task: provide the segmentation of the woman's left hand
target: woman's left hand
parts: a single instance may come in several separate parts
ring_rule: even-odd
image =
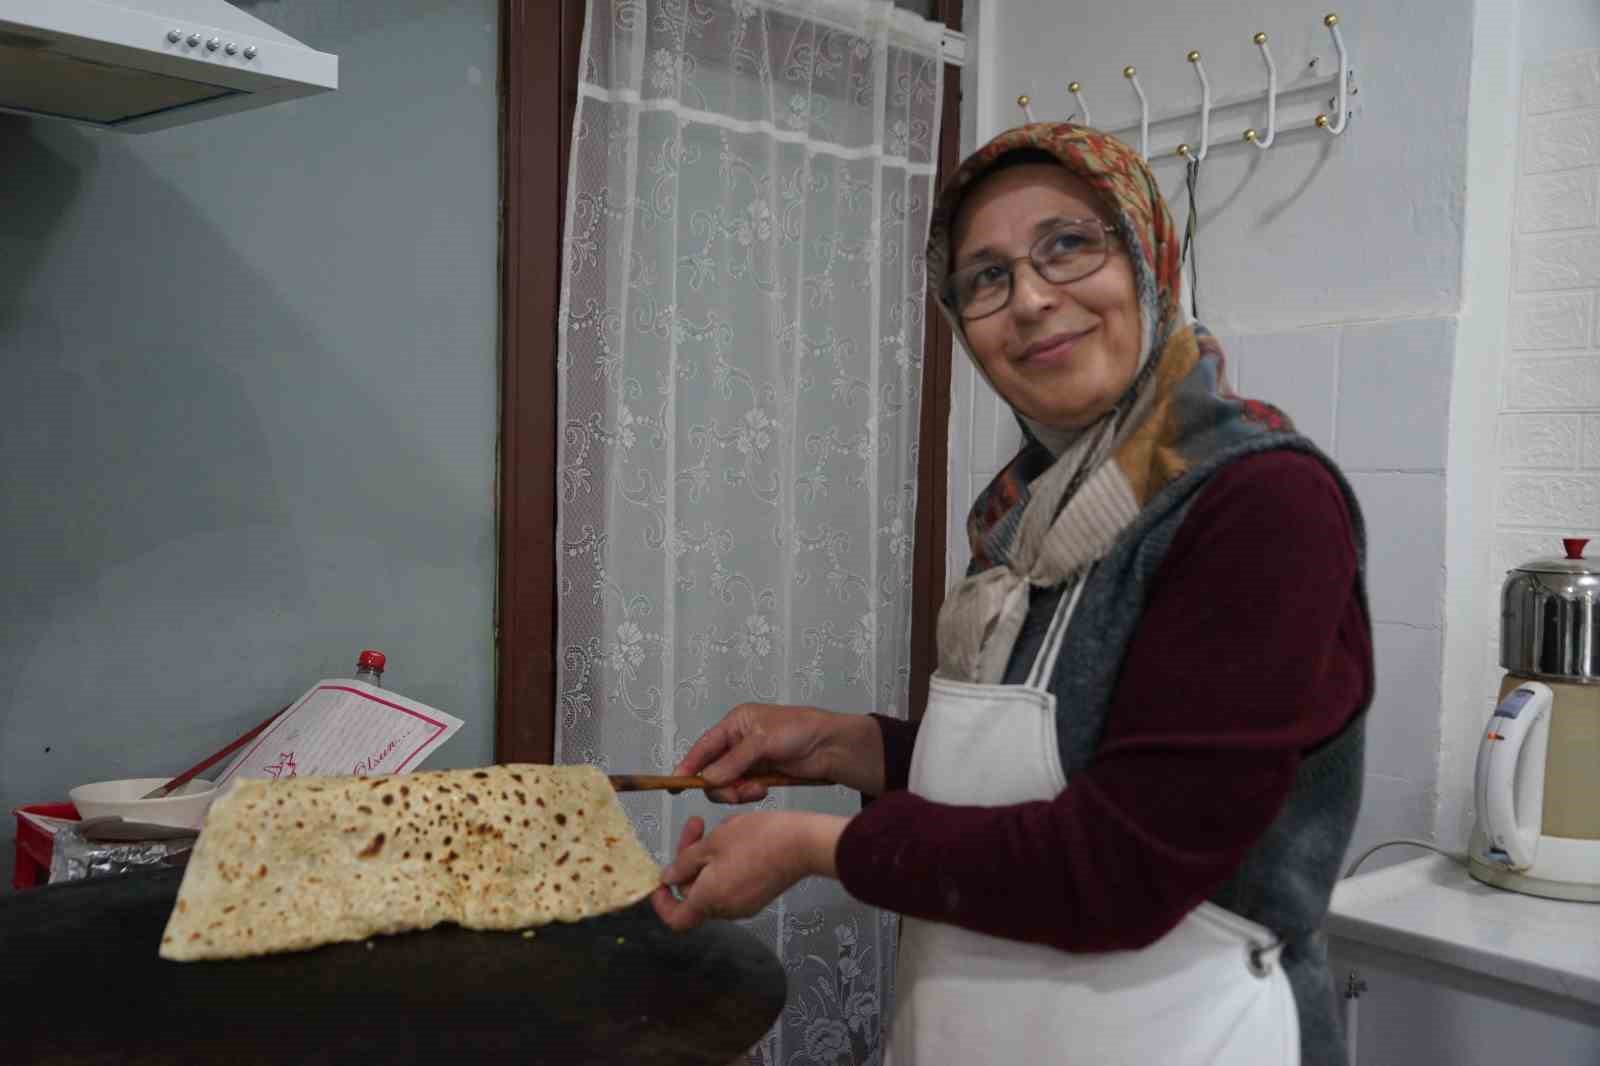
[[[731,919],[753,916],[794,883],[809,875],[836,876],[833,850],[848,818],[807,812],[762,811],[728,817],[708,836],[704,836],[704,820],[694,816],[685,825],[675,860],[663,871],[661,884],[650,899],[664,924],[679,932],[695,928],[711,917]],[[679,900],[670,889],[676,886],[683,895]]]

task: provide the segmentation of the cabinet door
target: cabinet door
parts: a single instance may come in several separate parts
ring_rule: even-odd
[[[1355,1033],[1352,1066],[1600,1066],[1600,1008],[1438,963],[1335,938],[1329,943],[1338,1014]],[[1352,976],[1360,992],[1349,998]]]

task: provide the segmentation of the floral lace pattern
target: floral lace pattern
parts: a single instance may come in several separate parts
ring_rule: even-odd
[[[906,713],[915,485],[928,232],[942,83],[938,27],[873,0],[590,0],[571,165],[559,325],[558,760],[649,772],[668,771],[702,732],[739,702],[803,702],[841,711]],[[747,923],[782,959],[790,975],[790,1006],[750,1059],[771,1066],[876,1063],[892,983],[895,919],[851,900],[832,882],[804,882]],[[664,862],[689,815],[716,821],[728,812],[693,794],[640,793],[623,798],[644,843]],[[763,802],[850,814],[859,800],[842,789],[810,789]]]

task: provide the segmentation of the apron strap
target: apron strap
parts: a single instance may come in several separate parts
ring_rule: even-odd
[[[1093,569],[1093,563],[1064,589],[1046,633],[1043,645],[1038,653],[1025,683],[1030,687],[1047,688],[1054,671],[1069,623]]]

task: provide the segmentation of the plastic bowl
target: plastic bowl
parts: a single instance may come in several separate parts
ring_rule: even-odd
[[[119,816],[126,820],[172,827],[200,829],[208,807],[221,791],[217,785],[205,779],[193,778],[168,796],[154,799],[138,799],[141,795],[165,783],[166,778],[139,778],[108,781],[81,785],[69,791],[69,797],[83,819],[107,816]]]

